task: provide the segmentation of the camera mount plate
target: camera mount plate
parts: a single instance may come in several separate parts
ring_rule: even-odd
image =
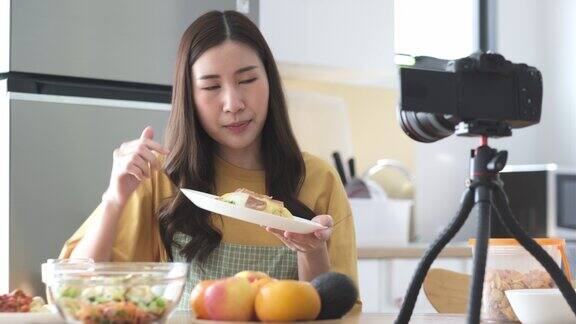
[[[494,138],[503,137],[508,137],[512,135],[511,127],[508,123],[502,122],[490,121],[476,120],[471,121],[464,121],[459,123],[455,128],[455,132],[457,136],[464,136],[468,137],[485,136]]]

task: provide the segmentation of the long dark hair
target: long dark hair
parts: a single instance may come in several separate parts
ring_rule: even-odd
[[[314,216],[313,212],[296,198],[305,178],[305,166],[302,154],[298,146],[290,126],[286,104],[277,67],[272,54],[265,40],[255,24],[242,14],[232,11],[212,11],[203,15],[193,22],[183,34],[178,51],[172,96],[172,108],[166,131],[166,145],[170,150],[163,168],[176,187],[189,188],[205,192],[215,193],[215,171],[214,166],[215,142],[203,129],[198,119],[192,91],[192,65],[205,51],[228,40],[240,42],[247,45],[257,52],[267,73],[269,88],[268,112],[263,129],[261,148],[265,174],[267,194],[281,200],[293,214],[310,219]],[[211,224],[210,213],[197,207],[178,191],[176,196],[163,204],[159,213],[162,240],[170,258],[172,259],[171,247],[174,243],[174,234],[180,232],[190,236],[192,240],[180,249],[189,262],[195,259],[202,262],[219,244],[223,235]]]

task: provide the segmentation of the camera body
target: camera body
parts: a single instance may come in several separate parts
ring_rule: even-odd
[[[512,128],[519,128],[536,124],[540,121],[542,101],[542,75],[536,68],[523,64],[512,63],[499,54],[478,52],[467,57],[451,61],[422,56],[416,57],[414,65],[400,67],[401,98],[399,108],[401,126],[410,137],[423,142],[430,142],[449,135],[454,132],[454,126],[461,122],[490,122],[503,123]],[[422,135],[431,135],[425,140]]]

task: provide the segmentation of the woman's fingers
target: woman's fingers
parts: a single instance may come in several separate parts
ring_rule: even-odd
[[[159,152],[157,153],[168,154],[168,150],[163,147],[158,143],[153,141],[154,135],[154,131],[152,127],[148,126],[143,129],[143,130],[140,137],[136,142],[138,142],[146,146],[150,149]]]
[[[144,147],[139,147],[139,148],[136,153],[148,163],[149,163],[151,168],[155,170],[159,170],[160,169],[160,165],[158,160],[154,154],[148,149]]]
[[[289,248],[294,251],[298,251],[298,250],[289,240],[284,237],[282,233],[284,231],[279,231],[271,228],[269,227],[265,227],[266,231],[267,231],[275,235],[283,244]]]
[[[157,152],[163,154],[168,154],[169,152],[169,150],[165,148],[160,144],[152,140],[148,139],[144,139],[141,143],[149,149]]]
[[[310,245],[314,244],[317,239],[314,235],[315,234],[302,234],[285,231],[271,228],[268,227],[269,231],[273,233],[283,239],[301,245]]]
[[[150,139],[144,138],[139,139],[127,142],[121,144],[119,148],[120,152],[125,154],[131,152],[137,151],[139,147],[143,147],[149,150],[157,152],[161,154],[168,154],[169,150],[165,148],[160,144]]]
[[[135,190],[142,181],[151,176],[152,169],[160,169],[161,165],[154,151],[163,154],[167,154],[168,150],[164,148],[158,143],[153,140],[154,136],[154,130],[150,127],[146,127],[142,132],[140,138],[132,141],[122,143],[113,153],[113,164],[109,186],[106,191],[107,198],[115,201],[121,204],[125,202],[133,191]]]
[[[314,233],[315,237],[323,241],[327,241],[330,237],[332,232],[332,228],[331,227],[329,228],[315,231]]]
[[[333,226],[333,220],[331,216],[329,215],[318,215],[311,219],[311,221],[315,222],[329,228]]]
[[[276,229],[266,226],[264,226],[265,230],[272,233],[283,237],[284,233],[284,231]]]
[[[325,229],[323,230],[319,230],[313,233],[309,234],[302,234],[287,232],[284,233],[285,237],[293,241],[298,242],[301,244],[317,245],[321,242],[327,241],[329,238],[331,233],[331,229]]]
[[[147,161],[144,160],[140,155],[136,154],[132,154],[124,157],[126,165],[126,170],[133,169],[130,167],[137,167],[141,172],[142,176],[146,178],[150,177],[150,167]]]
[[[320,245],[321,241],[313,237],[312,238],[313,234],[303,234],[293,233],[267,227],[266,228],[267,231],[272,233],[282,241],[286,246],[295,251],[306,252],[316,249]]]
[[[294,241],[301,242],[310,241],[311,239],[314,240],[314,238],[311,238],[309,234],[301,234],[289,232],[285,231],[287,232],[284,232],[284,236],[289,239]]]
[[[314,232],[314,236],[318,239],[323,241],[327,241],[330,237],[332,233],[333,221],[332,217],[329,215],[318,215],[312,219],[312,221],[320,224],[326,227],[325,229],[318,230]]]
[[[133,176],[140,181],[141,181],[145,178],[141,169],[134,165],[128,165],[126,169],[126,173],[131,175]]]
[[[131,159],[136,159],[135,156],[139,156],[141,160],[150,165],[151,168],[157,170],[161,167],[159,162],[156,156],[146,146],[142,145],[137,145],[133,143],[126,146],[120,148],[119,153],[118,153],[120,157]]]

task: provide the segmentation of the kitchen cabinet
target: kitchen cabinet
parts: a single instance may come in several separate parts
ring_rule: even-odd
[[[359,260],[358,264],[360,296],[363,302],[363,312],[370,313],[389,313],[398,312],[402,304],[404,296],[423,253],[426,249],[426,245],[407,245],[403,246],[367,247],[358,247]],[[433,263],[432,267],[442,268],[464,273],[471,273],[472,261],[470,249],[464,246],[452,246],[446,248],[438,259]],[[421,289],[414,311],[418,313],[430,313],[436,312]]]

